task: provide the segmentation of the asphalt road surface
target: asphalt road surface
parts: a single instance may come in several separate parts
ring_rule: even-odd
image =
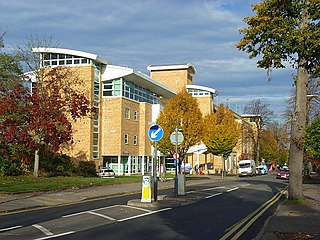
[[[176,240],[183,239],[253,239],[260,231],[266,218],[273,213],[274,209],[282,195],[280,193],[287,185],[287,181],[276,180],[274,175],[267,175],[263,176],[248,177],[226,181],[191,186],[187,188],[186,203],[181,206],[164,206],[159,209],[150,209],[127,205],[128,200],[139,199],[141,195],[132,195],[65,206],[0,216],[0,239],[112,239],[131,240],[140,239],[172,239]],[[158,194],[164,194],[173,189],[160,192]]]

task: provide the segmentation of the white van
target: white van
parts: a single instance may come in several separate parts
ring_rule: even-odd
[[[255,161],[253,160],[240,160],[239,163],[239,172],[238,170],[239,176],[251,176],[256,175],[256,168]]]

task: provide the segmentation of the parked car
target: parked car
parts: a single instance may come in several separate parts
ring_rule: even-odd
[[[99,169],[99,172],[97,174],[98,176],[104,178],[111,177],[115,177],[115,172],[111,169]]]
[[[266,165],[261,165],[256,167],[258,175],[259,174],[263,174],[261,175],[268,174],[268,169]]]
[[[251,176],[256,175],[256,168],[255,161],[253,160],[240,160],[239,163],[239,176]]]
[[[287,168],[280,168],[276,176],[277,179],[284,179],[288,180],[289,178],[289,169]]]

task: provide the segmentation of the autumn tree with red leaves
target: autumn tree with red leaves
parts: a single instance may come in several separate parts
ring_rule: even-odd
[[[72,121],[85,116],[89,116],[91,111],[90,102],[85,93],[78,90],[82,83],[78,76],[69,67],[58,67],[56,68],[47,68],[36,72],[36,87],[32,89],[32,94],[18,79],[13,87],[9,87],[4,81],[0,83],[0,114],[1,144],[20,144],[31,150],[35,151],[34,177],[38,177],[39,161],[38,150],[44,147],[56,153],[62,144],[72,142]],[[7,78],[3,74],[0,78]],[[14,76],[11,73],[10,77]]]

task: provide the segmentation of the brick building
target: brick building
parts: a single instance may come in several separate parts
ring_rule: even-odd
[[[74,158],[80,160],[94,160],[98,167],[105,167],[112,168],[118,175],[129,174],[145,174],[150,168],[152,150],[151,143],[147,135],[150,122],[155,122],[159,113],[169,99],[175,96],[177,92],[185,89],[197,98],[203,116],[213,111],[215,98],[218,93],[215,89],[193,84],[196,71],[192,64],[157,65],[150,65],[146,68],[150,71],[150,76],[128,67],[116,66],[109,61],[97,55],[68,49],[54,48],[36,48],[32,50],[40,55],[41,67],[69,66],[83,80],[84,84],[83,88],[87,93],[91,102],[98,110],[93,118],[85,118],[73,123],[73,130],[74,144],[70,145],[65,151]],[[235,148],[234,153],[227,162],[230,169],[234,167],[239,156],[246,152],[251,153],[252,148],[248,147],[251,143],[247,134],[239,140],[240,145]],[[204,163],[212,169],[221,167],[221,162],[219,157],[204,153],[197,156],[199,164]],[[243,132],[251,132],[252,124],[235,113],[235,117],[243,127]],[[192,152],[189,158],[190,163],[195,164]]]

